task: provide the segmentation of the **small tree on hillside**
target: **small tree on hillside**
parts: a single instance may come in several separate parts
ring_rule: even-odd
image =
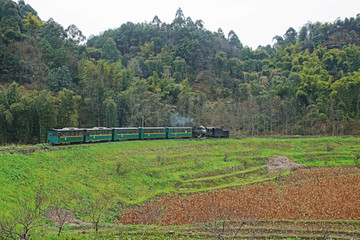
[[[238,222],[237,227],[236,225],[235,231],[230,232],[231,228],[228,220],[230,220],[232,216],[236,214],[236,210],[232,208],[230,203],[228,204],[219,202],[216,196],[216,193],[210,193],[207,198],[201,212],[199,221],[201,222],[203,227],[206,231],[211,233],[216,239],[223,240],[227,238],[226,234],[231,234],[234,240],[241,229],[246,223],[244,220]]]
[[[94,224],[95,228],[95,233],[97,239],[98,237],[98,233],[100,225],[101,222],[105,219],[107,215],[110,211],[110,209],[114,203],[114,201],[112,195],[108,195],[102,194],[93,199],[80,199],[79,206],[79,211],[81,214],[86,216],[90,218],[91,222]]]
[[[55,223],[59,229],[58,232],[58,236],[60,236],[64,226],[70,222],[74,217],[74,213],[73,212],[69,210],[69,207],[67,203],[66,205],[66,202],[62,200],[56,199],[57,200],[53,200],[51,205],[48,210],[45,214],[45,216]]]
[[[160,206],[155,204],[146,204],[145,207],[143,216],[145,221],[146,227],[139,239],[141,239],[146,233],[148,229],[150,224],[157,224],[157,223],[160,218],[161,212],[162,210]]]
[[[9,216],[3,216],[0,222],[0,236],[6,239],[8,238],[13,239],[28,239],[30,235],[31,231],[44,225],[44,221],[42,213],[42,209],[44,205],[45,199],[44,195],[40,192],[37,192],[34,201],[30,201],[24,200],[19,202],[19,205],[17,209],[11,212]]]

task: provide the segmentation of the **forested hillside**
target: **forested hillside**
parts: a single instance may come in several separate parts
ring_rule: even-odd
[[[45,142],[48,128],[107,126],[160,126],[181,124],[190,125],[211,125],[226,128],[244,135],[309,134],[339,135],[360,133],[360,16],[336,20],[332,23],[307,23],[298,32],[290,27],[283,36],[274,36],[273,45],[260,46],[255,50],[243,45],[233,30],[226,34],[220,29],[214,33],[204,28],[202,20],[193,21],[190,17],[186,17],[179,7],[172,23],[164,23],[156,15],[152,21],[143,23],[126,23],[115,29],[108,30],[97,36],[93,36],[86,40],[81,31],[74,25],[62,26],[53,19],[41,20],[34,9],[22,0],[17,3],[10,0],[0,0],[0,143],[30,143]]]

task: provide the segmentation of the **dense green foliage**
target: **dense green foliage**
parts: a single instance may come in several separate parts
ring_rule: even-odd
[[[172,23],[164,23],[156,16],[148,23],[125,23],[118,28],[106,31],[87,40],[75,25],[65,28],[52,19],[41,21],[34,10],[22,0],[16,3],[11,0],[0,0],[0,144],[15,142],[31,143],[45,141],[45,130],[50,127],[77,126],[85,127],[98,126],[161,126],[178,123],[176,118],[187,119],[181,124],[210,125],[222,127],[248,135],[289,134],[320,134],[329,135],[358,134],[360,115],[359,85],[360,81],[360,14],[354,18],[338,19],[332,23],[309,23],[303,26],[299,32],[290,27],[283,36],[274,36],[274,46],[260,46],[255,50],[243,45],[233,30],[226,36],[220,28],[216,33],[205,29],[201,20],[194,21],[179,9]]]

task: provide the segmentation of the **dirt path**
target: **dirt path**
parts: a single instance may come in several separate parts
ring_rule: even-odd
[[[21,154],[29,154],[40,151],[42,152],[53,151],[68,149],[77,148],[81,148],[90,147],[87,145],[71,145],[57,146],[48,145],[44,146],[35,146],[15,147],[4,147],[0,149],[0,154],[12,154],[16,153]]]

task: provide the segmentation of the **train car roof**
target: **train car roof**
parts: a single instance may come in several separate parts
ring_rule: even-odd
[[[60,129],[50,129],[48,130],[61,132],[70,131],[83,131],[86,129],[80,128],[64,128]]]
[[[130,127],[126,128],[114,128],[112,129],[119,130],[124,130],[129,129],[133,130],[137,130],[140,128],[134,127]]]
[[[142,127],[142,129],[165,129],[165,127]]]
[[[100,127],[94,127],[92,128],[88,128],[84,130],[111,130],[114,128]]]

